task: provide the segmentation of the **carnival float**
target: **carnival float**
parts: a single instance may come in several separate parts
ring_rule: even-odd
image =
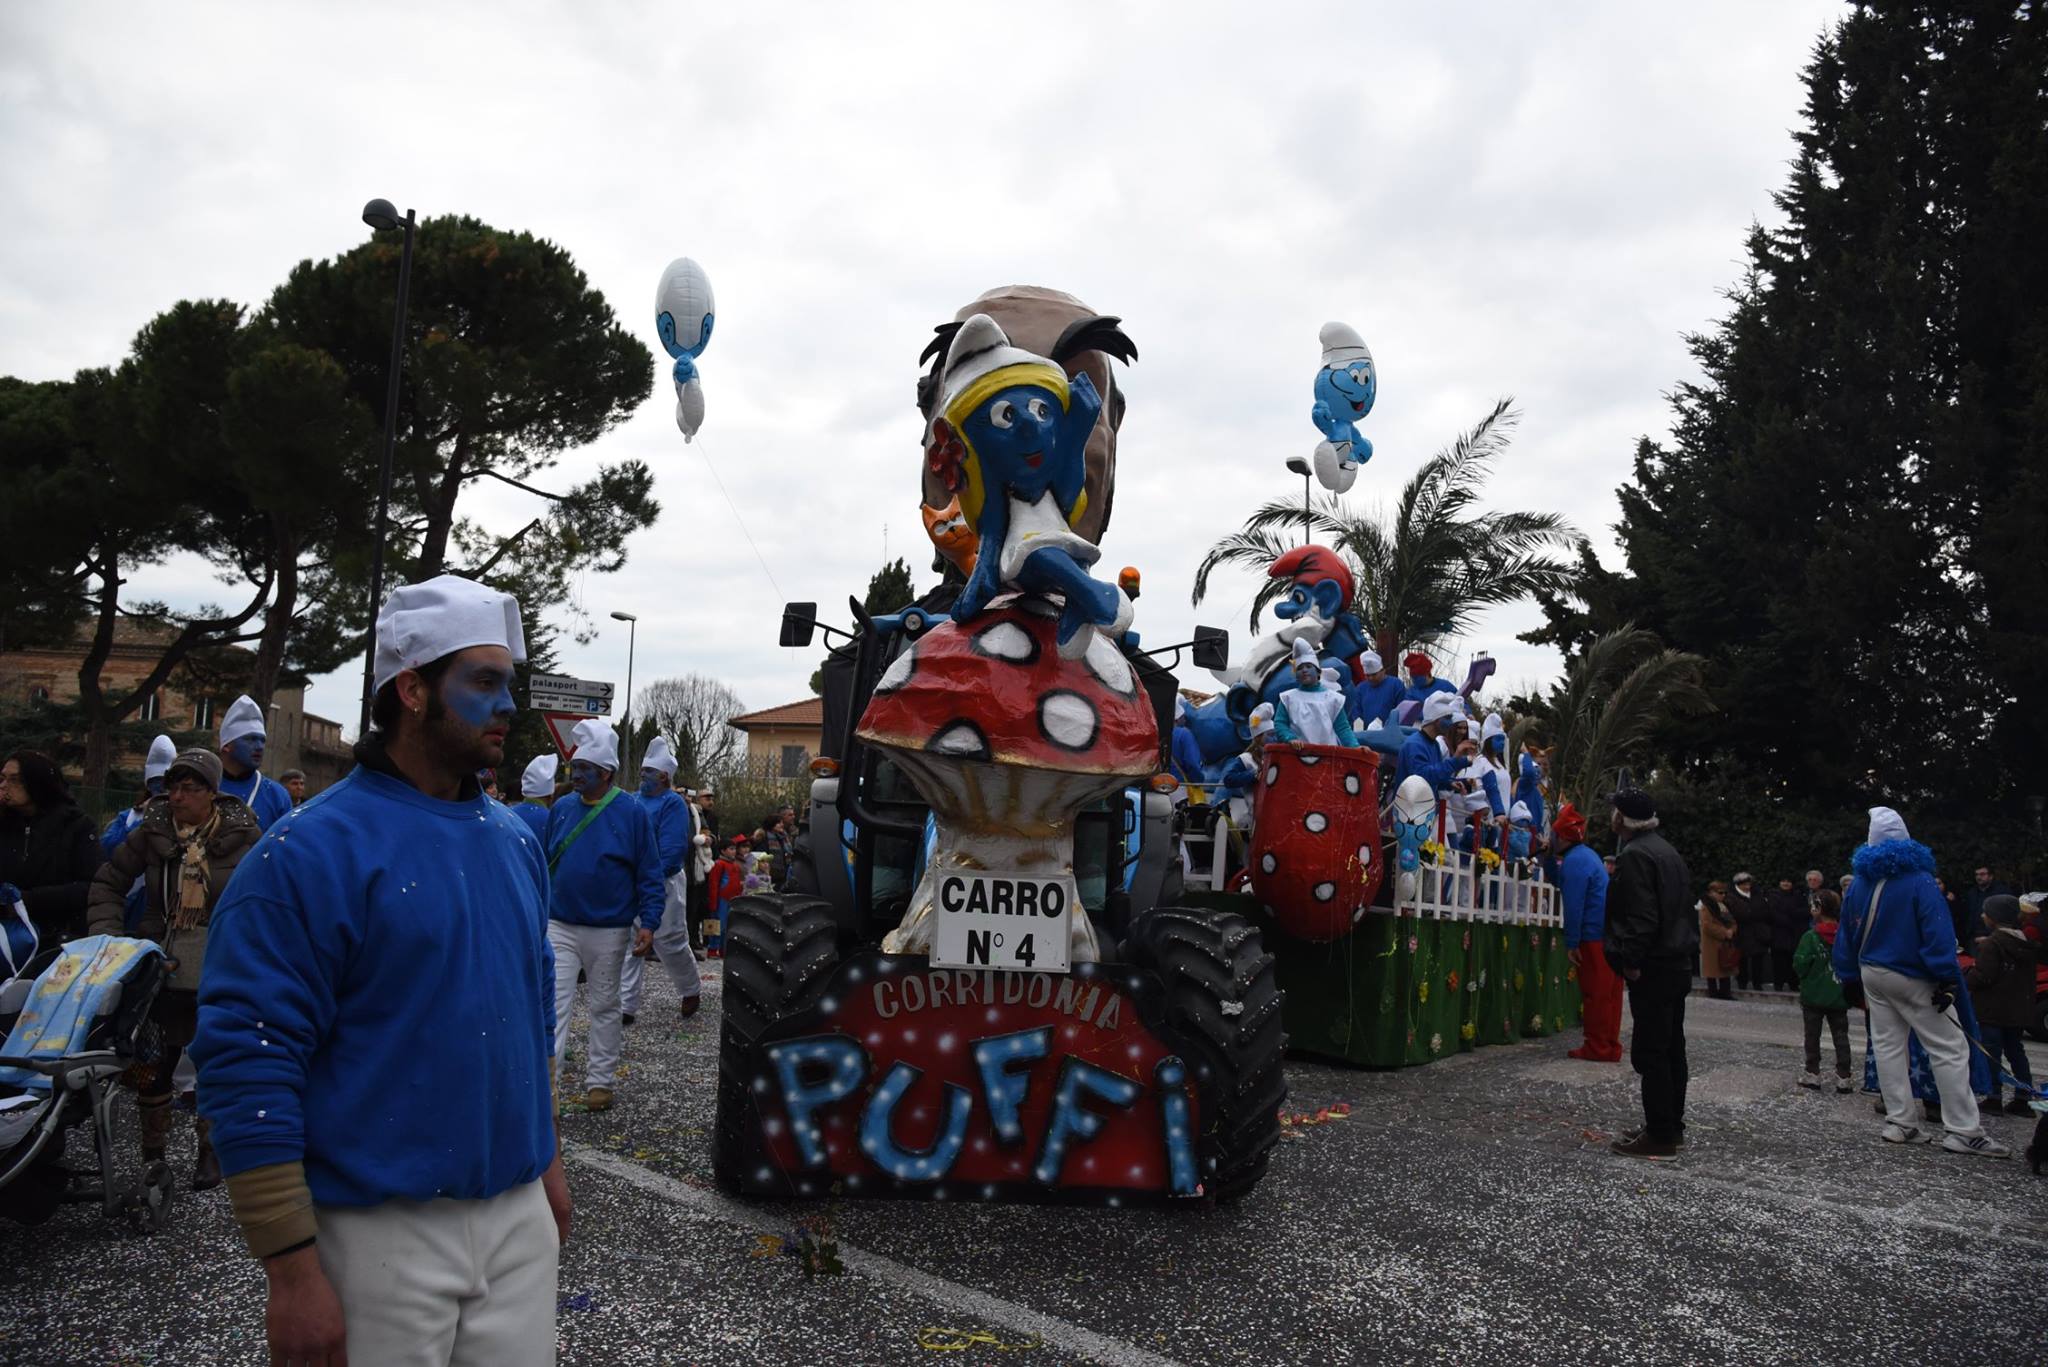
[[[1409,697],[1352,727],[1352,690],[1378,670],[1349,566],[1330,548],[1306,544],[1276,559],[1278,625],[1230,663],[1227,633],[1198,627],[1194,641],[1145,648],[1133,628],[1139,573],[1100,574],[1124,406],[1113,364],[1138,357],[1119,322],[1056,290],[1017,286],[986,292],[937,328],[920,361],[921,512],[943,583],[904,611],[874,616],[850,600],[850,629],[821,621],[815,602],[785,605],[780,643],[801,648],[825,633],[824,734],[789,891],[742,896],[728,920],[714,1172],[726,1189],[754,1197],[856,1196],[1122,1203],[1231,1199],[1258,1184],[1278,1136],[1288,1047],[1359,1065],[1395,1066],[1560,1029],[1577,1019],[1554,892],[1537,859],[1540,832],[1505,809],[1504,734],[1467,709],[1492,662],[1476,660],[1462,692],[1411,670]],[[1373,449],[1358,429],[1378,390],[1371,356],[1355,329],[1327,324],[1311,416],[1321,436],[1307,465],[1332,490],[1348,488]],[[702,328],[671,325],[682,428],[686,365],[710,334],[709,285],[672,265],[663,288]],[[1394,783],[1421,737],[1456,777]],[[1182,689],[1183,661],[1217,685]],[[1454,737],[1485,738],[1468,767]]]

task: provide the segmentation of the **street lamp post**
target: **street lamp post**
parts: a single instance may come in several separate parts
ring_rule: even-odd
[[[380,232],[403,227],[403,245],[395,305],[392,342],[387,379],[369,601],[369,627],[366,645],[359,736],[368,735],[373,704],[376,645],[375,622],[382,603],[384,562],[395,437],[396,410],[399,393],[409,285],[415,233],[415,211],[408,209],[401,221],[392,203],[379,197],[364,205],[362,221]]]
[[[609,614],[614,619],[629,623],[629,662],[625,705],[623,715],[623,732],[622,743],[624,752],[621,757],[622,772],[628,775],[637,785],[638,771],[632,764],[632,734],[631,719],[633,660],[637,631],[637,617],[633,614],[621,611],[614,611]]]
[[[1288,470],[1302,476],[1304,480],[1304,545],[1313,542],[1312,518],[1311,467],[1306,459],[1297,455],[1288,457],[1286,464]]]

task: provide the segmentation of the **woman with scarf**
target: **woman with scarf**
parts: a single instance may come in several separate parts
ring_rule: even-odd
[[[158,1059],[140,1067],[137,1087],[143,1161],[161,1161],[170,1126],[173,1079],[182,1050],[190,1044],[196,1028],[198,987],[212,911],[236,866],[261,835],[256,818],[241,800],[219,792],[223,764],[214,753],[193,748],[178,755],[165,775],[165,796],[150,800],[139,823],[115,849],[94,880],[88,902],[89,933],[122,935],[126,892],[138,877],[142,878],[146,905],[135,934],[159,942],[165,953],[167,976],[151,1012],[163,1040]],[[221,1170],[209,1140],[207,1121],[200,1119],[192,1189],[205,1190],[221,1182]]]
[[[1730,974],[1740,955],[1733,942],[1737,931],[1737,914],[1726,904],[1726,886],[1717,880],[1709,885],[1706,895],[1699,904],[1700,930],[1700,971],[1710,999],[1734,1000]]]

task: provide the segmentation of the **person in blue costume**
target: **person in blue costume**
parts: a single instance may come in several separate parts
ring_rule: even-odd
[[[1292,667],[1297,686],[1282,693],[1274,707],[1273,719],[1276,736],[1281,742],[1356,748],[1359,744],[1347,714],[1347,698],[1342,688],[1329,683],[1314,647],[1307,640],[1294,641]]]
[[[289,795],[280,784],[263,776],[260,768],[265,753],[266,733],[263,712],[251,697],[242,694],[230,706],[219,728],[219,749],[224,771],[220,793],[241,799],[265,830],[294,809]]]
[[[521,801],[511,809],[530,829],[537,840],[544,837],[546,823],[553,800],[559,766],[559,757],[551,753],[535,757],[524,770],[521,781]]]
[[[177,747],[168,735],[159,735],[153,741],[146,754],[143,771],[144,789],[137,802],[114,816],[99,839],[103,857],[111,858],[113,851],[124,842],[129,832],[140,825],[149,802],[164,795],[166,774],[177,753]]]
[[[1366,650],[1359,657],[1359,664],[1365,675],[1351,690],[1349,712],[1355,727],[1362,731],[1381,726],[1405,699],[1405,688],[1401,681],[1387,672],[1381,657],[1376,651]]]
[[[1518,757],[1516,778],[1513,787],[1514,802],[1526,807],[1530,814],[1532,831],[1537,845],[1541,845],[1547,832],[1546,809],[1542,786],[1544,777],[1539,749],[1535,740],[1531,739],[1525,742],[1522,754]]]
[[[1409,678],[1404,688],[1404,700],[1422,703],[1436,693],[1455,695],[1457,691],[1450,682],[1433,674],[1433,662],[1428,655],[1420,651],[1413,651],[1404,658],[1403,663],[1409,672]]]
[[[664,899],[662,916],[651,943],[678,993],[680,1014],[684,1019],[698,1012],[702,995],[698,965],[690,946],[687,865],[694,852],[695,823],[690,805],[673,787],[673,775],[679,766],[665,737],[657,736],[650,744],[644,758],[637,798],[653,824],[663,883]],[[621,966],[621,1023],[634,1024],[640,1002],[642,973],[647,954],[629,952]]]
[[[1437,694],[1425,703],[1421,723],[1407,738],[1398,757],[1396,787],[1410,777],[1421,777],[1439,797],[1451,790],[1459,775],[1476,751],[1477,745],[1469,740],[1460,741],[1454,751],[1448,754],[1438,740],[1449,734],[1458,717],[1453,699],[1447,694]]]
[[[566,795],[552,807],[543,839],[551,881],[549,935],[557,963],[555,1056],[558,1068],[568,1042],[571,1011],[579,972],[587,978],[589,1021],[585,1053],[584,1105],[591,1111],[604,1111],[613,1104],[616,1073],[622,1049],[621,966],[629,950],[645,955],[664,916],[663,854],[646,807],[612,783],[618,760],[616,733],[607,725],[587,723],[577,729],[579,743],[569,762],[572,800]]]
[[[270,1362],[417,1362],[435,1344],[443,1361],[536,1364],[554,1361],[558,1254],[571,1218],[549,1096],[555,969],[546,933],[547,879],[542,847],[514,815],[479,792],[475,770],[502,762],[515,664],[526,655],[517,604],[507,595],[453,575],[395,589],[378,614],[372,732],[357,745],[353,772],[276,825],[244,858],[212,914],[194,1043],[202,1105],[245,1239],[267,1275]]]
[[[1852,875],[1831,960],[1838,980],[1861,979],[1868,1010],[1870,1050],[1887,1117],[1881,1138],[1896,1144],[1931,1142],[1935,1134],[1919,1126],[1911,1109],[1915,1086],[1912,1045],[1924,1051],[1925,1071],[1939,1097],[1943,1147],[1951,1152],[2009,1158],[2011,1149],[1983,1132],[1977,1100],[1980,1090],[1988,1090],[1988,1075],[1973,1079],[1975,1018],[1963,984],[1952,918],[1936,880],[1932,851],[1911,839],[1903,819],[1891,807],[1870,808],[1867,841],[1852,854]]]
[[[1101,408],[1101,398],[1086,372],[1069,378],[1061,364],[1072,353],[1130,347],[1110,319],[1093,319],[1069,329],[1046,358],[1014,346],[992,317],[976,313],[953,332],[939,376],[939,414],[932,420],[929,459],[959,499],[980,540],[974,570],[951,610],[955,622],[971,620],[1004,588],[1058,596],[1063,603],[1056,635],[1061,656],[1076,660],[1086,653],[1098,632],[1115,642],[1130,628],[1132,601],[1118,585],[1096,581],[1086,572],[1101,555],[1098,548],[1073,528],[1086,509],[1085,445]]]

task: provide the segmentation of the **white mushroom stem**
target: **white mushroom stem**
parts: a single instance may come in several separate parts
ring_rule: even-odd
[[[1073,879],[1074,821],[1081,808],[1124,787],[1133,780],[1128,775],[1063,771],[962,760],[924,751],[886,747],[933,811],[936,830],[935,849],[901,924],[883,939],[885,953],[930,953],[933,934],[933,904],[939,877],[950,872],[984,872]],[[1096,962],[1102,957],[1090,916],[1076,901],[1071,923],[1070,962]]]

